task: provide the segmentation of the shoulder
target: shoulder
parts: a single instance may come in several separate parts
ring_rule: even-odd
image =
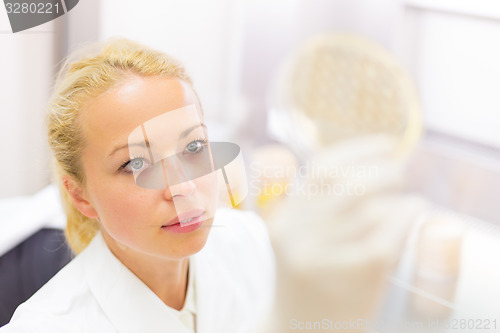
[[[89,323],[94,322],[101,316],[98,305],[89,288],[85,278],[83,260],[85,256],[85,250],[60,271],[29,299],[17,308],[9,324],[0,328],[0,333],[15,332],[87,332]]]

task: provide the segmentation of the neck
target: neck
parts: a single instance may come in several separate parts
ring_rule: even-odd
[[[186,295],[188,278],[187,278],[189,258],[173,259],[168,259],[160,258],[136,251],[130,248],[117,244],[118,243],[103,231],[103,236],[111,252],[133,273],[144,283],[168,306],[177,310],[181,310],[184,304]]]

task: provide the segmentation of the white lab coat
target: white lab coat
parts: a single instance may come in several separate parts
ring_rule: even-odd
[[[110,252],[99,233],[89,246],[27,301],[18,307],[10,323],[0,329],[0,333],[17,332],[35,332],[39,333],[76,332],[152,332],[187,333],[185,326],[160,299]],[[218,211],[206,245],[201,251],[190,258],[190,265],[194,265],[196,317],[196,333],[229,333],[250,332],[256,323],[269,313],[274,299],[275,268],[273,254],[264,222],[254,213],[223,209]]]

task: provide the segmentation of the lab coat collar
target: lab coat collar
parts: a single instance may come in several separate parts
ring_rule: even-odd
[[[166,305],[137,277],[116,258],[108,248],[101,234],[98,233],[83,253],[84,273],[90,289],[108,319],[118,332],[151,332],[164,331],[184,333],[189,332],[178,319],[171,313]]]
[[[203,249],[199,252],[191,256],[191,261],[196,268],[195,275],[197,318],[196,329],[196,333],[239,333],[245,324],[246,304],[242,304],[241,285],[242,281],[238,281],[234,279],[234,271],[239,268],[222,264],[226,259],[227,253],[221,253],[221,245],[225,239],[231,236],[225,235],[224,228],[216,228],[210,232],[207,242]]]
[[[197,308],[196,317],[196,332],[198,333],[213,332],[209,329],[213,324],[213,313],[215,309],[217,309],[216,299],[217,299],[216,291],[211,284],[210,272],[204,267],[203,256],[202,254],[197,254],[191,257],[191,261],[196,268],[195,279],[196,292],[195,293],[195,300]]]

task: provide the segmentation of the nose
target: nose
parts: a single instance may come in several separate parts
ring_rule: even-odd
[[[179,196],[188,196],[192,195],[194,191],[196,186],[193,180],[189,179],[186,175],[186,172],[183,170],[181,162],[176,159],[176,161],[169,160],[168,166],[162,159],[162,165],[165,181],[166,186],[164,192],[165,198],[168,200],[173,200],[174,197]]]
[[[179,196],[189,196],[193,194],[195,187],[195,183],[191,180],[178,184],[169,187],[166,192],[168,192],[167,194],[168,200],[173,200],[174,197]]]

